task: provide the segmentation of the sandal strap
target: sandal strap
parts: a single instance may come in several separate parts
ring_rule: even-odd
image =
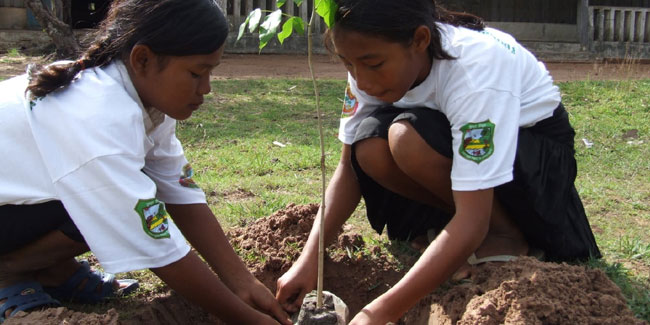
[[[114,297],[117,293],[114,287],[115,275],[97,270],[91,271],[87,260],[79,261],[81,265],[69,279],[63,285],[56,287],[46,287],[45,290],[53,296],[60,299],[85,303],[98,303],[102,301],[106,298]]]
[[[45,292],[39,282],[30,281],[32,282],[21,282],[6,288],[0,289],[0,299],[6,299],[4,303],[0,307],[0,318],[3,319],[6,311],[13,308],[13,310],[10,314],[11,317],[20,311],[26,311],[39,306],[60,306],[60,303]]]

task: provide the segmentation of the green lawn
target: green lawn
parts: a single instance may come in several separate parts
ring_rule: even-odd
[[[319,202],[320,192],[319,145],[314,99],[310,81],[298,79],[229,80],[213,82],[213,94],[208,97],[202,109],[191,118],[179,124],[178,134],[197,173],[196,179],[209,196],[209,204],[224,226],[243,225],[256,218],[269,215],[292,202],[298,204]],[[560,84],[564,102],[576,131],[576,147],[579,171],[577,185],[605,259],[588,263],[603,270],[620,286],[638,317],[650,320],[650,233],[650,151],[650,80],[614,82],[572,82]],[[327,174],[331,175],[339,158],[340,144],[336,137],[345,81],[320,81],[325,131],[325,148],[327,156]],[[359,208],[351,221],[370,237],[374,236],[364,220],[363,209]],[[587,147],[583,139],[593,146]]]

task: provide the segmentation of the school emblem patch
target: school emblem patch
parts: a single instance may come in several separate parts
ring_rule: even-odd
[[[462,137],[463,140],[459,149],[459,152],[461,156],[478,164],[491,156],[494,151],[493,139],[495,127],[495,124],[490,122],[491,121],[487,120],[479,123],[468,123],[459,129],[463,132]]]
[[[134,209],[140,215],[145,233],[155,239],[166,238],[170,238],[168,221],[169,217],[165,207],[164,203],[156,199],[146,199],[148,200],[139,199]]]
[[[189,163],[184,166],[183,167],[181,173],[182,171],[179,181],[180,185],[184,187],[193,188],[199,188],[192,177],[193,177],[194,173],[193,174],[193,169]]]
[[[349,84],[348,84],[345,91],[345,96],[343,105],[342,118],[353,116],[355,114],[358,107],[358,102],[355,96],[352,94],[351,89]]]

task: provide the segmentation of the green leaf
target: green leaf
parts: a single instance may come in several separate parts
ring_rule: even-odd
[[[303,0],[294,0],[294,3],[298,6],[300,6],[302,4]]]
[[[282,31],[278,35],[278,39],[282,45],[286,38],[290,37],[294,30],[302,35],[304,34],[304,21],[299,17],[292,17],[286,21],[283,25]]]
[[[294,30],[300,34],[300,35],[304,35],[305,33],[305,28],[307,24],[302,18],[298,17],[293,17],[293,26]]]
[[[334,23],[335,17],[338,7],[334,0],[317,0],[316,9],[317,14],[323,18],[328,28],[331,28]]]
[[[247,20],[250,19],[249,27],[249,31],[250,33],[254,33],[258,26],[262,15],[262,12],[260,8],[257,8],[249,13]]]
[[[281,22],[282,18],[282,13],[281,9],[279,9],[266,16],[263,22],[260,26],[260,33],[259,37],[260,41],[259,48],[260,50],[264,48],[273,37],[277,34],[278,28]]]
[[[286,21],[283,25],[282,30],[277,36],[280,43],[283,44],[284,40],[289,37],[292,34],[293,30],[293,25],[291,21],[291,20],[296,17],[292,17],[292,18]]]
[[[280,8],[285,4],[287,0],[277,0],[277,7]]]
[[[248,25],[249,20],[250,19],[246,18],[246,22],[245,20],[240,26],[239,24],[239,34],[237,34],[237,40],[236,42],[240,40],[243,35],[244,37],[244,33],[246,30],[246,25]]]
[[[244,37],[244,32],[246,32],[246,26],[251,20],[251,15],[253,14],[252,10],[251,12],[243,23],[240,25],[239,26],[239,32],[237,35],[237,41],[234,42],[236,42],[240,40],[243,35]]]

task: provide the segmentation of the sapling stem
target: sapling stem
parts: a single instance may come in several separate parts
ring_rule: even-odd
[[[326,184],[325,154],[324,147],[324,139],[322,123],[319,92],[313,68],[312,56],[313,48],[313,41],[312,32],[314,20],[316,13],[314,4],[307,30],[308,46],[308,65],[309,67],[315,95],[318,127],[319,134],[321,155],[320,159],[321,175],[321,202],[320,209],[321,213],[319,229],[318,269],[317,282],[317,308],[322,308],[323,304],[323,272],[325,244],[324,241],[324,220],[326,204],[325,200]]]

